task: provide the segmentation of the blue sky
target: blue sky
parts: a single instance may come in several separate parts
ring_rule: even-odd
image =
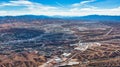
[[[9,15],[13,16],[20,15],[30,15],[28,14],[35,15],[45,15],[52,16],[56,15],[67,16],[83,16],[96,14],[99,15],[120,15],[120,0],[0,0],[0,16],[5,16]]]

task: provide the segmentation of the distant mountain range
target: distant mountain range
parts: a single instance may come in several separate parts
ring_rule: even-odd
[[[18,20],[25,19],[23,20],[27,19],[25,20],[34,19],[32,20],[36,19],[34,20],[41,19],[61,19],[74,20],[86,20],[99,21],[120,21],[120,16],[110,16],[100,15],[96,15],[82,16],[75,16],[71,17],[67,16],[51,16],[37,15],[24,15],[20,16],[0,16],[0,20],[3,19],[17,19]]]
[[[90,16],[86,16],[76,17],[71,17],[68,19],[78,19],[76,20],[80,19],[83,20],[87,20],[100,21],[120,21],[120,16],[111,16],[99,15],[88,15]]]
[[[4,18],[9,19],[49,19],[50,18],[51,20],[52,17],[41,15],[22,15],[20,16],[0,16],[0,19],[6,19]]]

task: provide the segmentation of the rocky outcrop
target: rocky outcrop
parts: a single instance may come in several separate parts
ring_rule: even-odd
[[[76,66],[79,67],[119,67],[120,65],[120,48],[119,50],[120,46],[118,45],[106,44],[108,45],[103,45],[99,47],[96,47],[90,48],[85,51],[80,53],[81,52],[76,52],[79,53],[75,58],[74,56],[74,59],[78,59],[79,62],[83,62],[80,64]],[[71,67],[77,67],[75,66],[68,66]],[[65,67],[67,67],[66,65]]]
[[[32,53],[24,52],[22,53],[15,53],[8,55],[0,56],[0,67],[38,67],[38,65],[40,65],[45,62],[46,62],[46,61],[45,57],[37,55],[38,54]],[[5,56],[6,56],[6,57],[5,58]]]
[[[34,62],[30,61],[15,61],[11,63],[4,63],[0,65],[0,67],[37,67],[37,66]]]
[[[93,62],[88,64],[87,66],[98,67],[119,67],[120,65],[120,58],[111,58],[113,59],[104,60],[97,62]]]

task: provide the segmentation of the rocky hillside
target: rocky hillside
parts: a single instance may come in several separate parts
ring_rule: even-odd
[[[45,57],[37,55],[38,54],[26,52],[22,52],[20,53],[14,53],[6,55],[2,54],[0,54],[0,67],[38,67],[38,65],[40,65],[46,61]]]

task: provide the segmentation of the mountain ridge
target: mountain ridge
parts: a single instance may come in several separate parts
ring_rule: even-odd
[[[81,16],[53,16],[39,15],[22,15],[18,16],[0,16],[0,19],[29,19],[27,20],[32,19],[59,19],[72,20],[86,20],[99,21],[120,21],[120,16],[115,16],[101,15],[95,15]]]

